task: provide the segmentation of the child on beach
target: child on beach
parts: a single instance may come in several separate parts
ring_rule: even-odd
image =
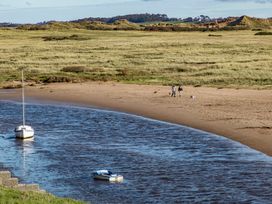
[[[171,88],[171,97],[176,97],[176,88],[174,84]]]

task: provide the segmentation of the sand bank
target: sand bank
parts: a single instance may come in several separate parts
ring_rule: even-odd
[[[240,142],[266,154],[272,156],[272,91],[268,90],[221,89],[197,87],[185,87],[181,97],[169,97],[170,87],[149,85],[135,85],[115,83],[105,83],[93,82],[95,83],[71,84],[51,84],[43,86],[28,87],[26,91],[27,100],[36,100],[40,102],[57,102],[74,104],[109,109],[126,112],[151,118],[180,124],[221,135]],[[20,100],[20,90],[0,90],[0,99]],[[195,95],[195,100],[190,97]]]

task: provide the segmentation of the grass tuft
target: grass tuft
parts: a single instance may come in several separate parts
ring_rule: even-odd
[[[72,200],[73,199],[58,198],[50,194],[39,193],[33,192],[23,192],[6,188],[0,186],[0,203],[3,204],[83,204],[83,202]]]

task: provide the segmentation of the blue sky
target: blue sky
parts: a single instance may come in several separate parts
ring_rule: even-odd
[[[33,23],[52,20],[63,20],[61,21],[72,20],[87,17],[108,17],[118,15],[141,13],[164,13],[171,17],[180,17],[197,16],[202,14],[211,16],[212,17],[220,17],[248,15],[258,17],[272,17],[272,0],[0,0],[0,22],[27,23]]]

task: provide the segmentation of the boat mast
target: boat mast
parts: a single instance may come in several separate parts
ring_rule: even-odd
[[[25,104],[23,103],[25,103],[24,88],[24,77],[23,68],[22,71],[22,101],[23,115],[23,126],[25,126]]]

